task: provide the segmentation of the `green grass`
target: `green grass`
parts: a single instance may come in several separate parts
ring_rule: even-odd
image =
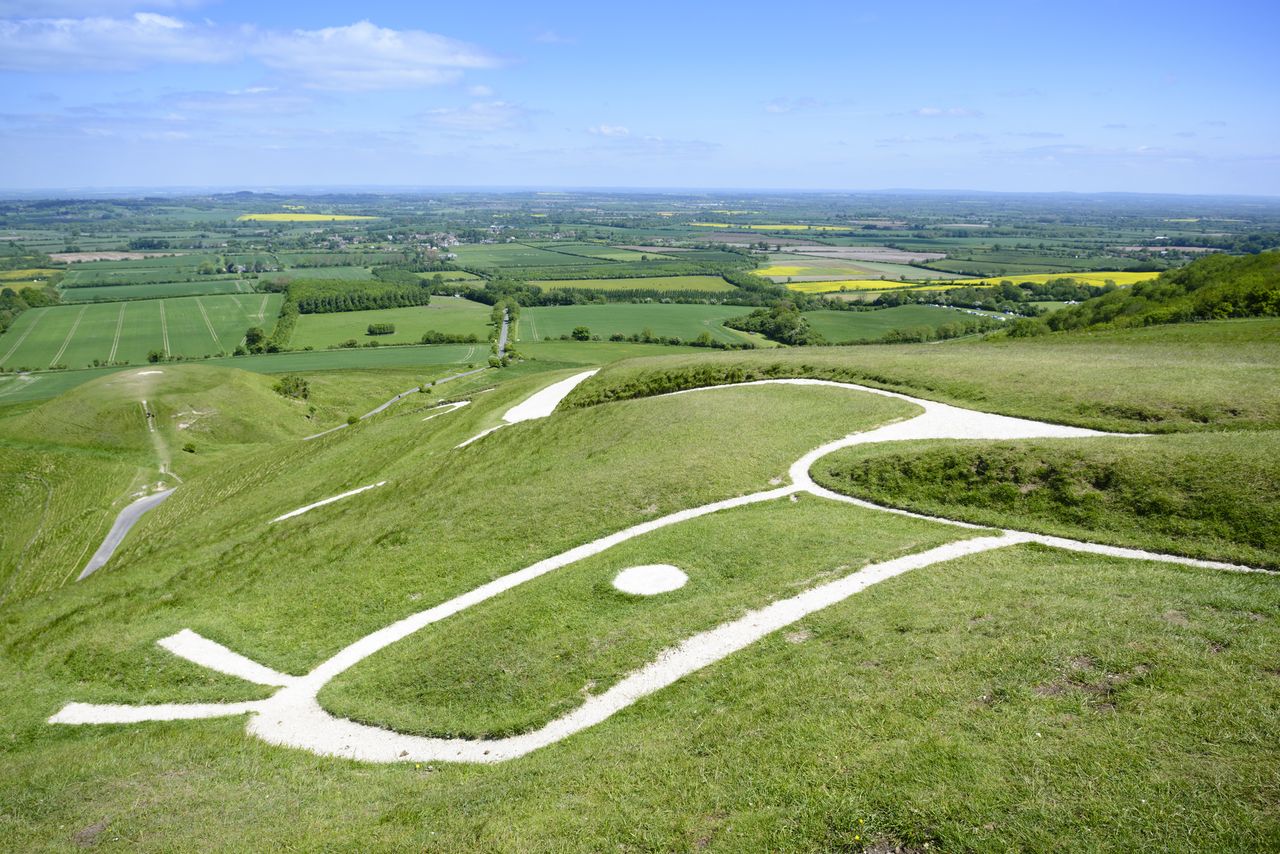
[[[739,306],[723,306],[692,304],[637,304],[611,303],[605,304],[524,308],[519,315],[515,339],[520,342],[552,340],[571,333],[577,326],[587,326],[592,334],[607,338],[613,334],[640,334],[647,328],[656,336],[677,337],[687,340],[695,339],[704,331],[710,333],[715,340],[731,343],[754,341],[759,337],[725,328],[723,320],[744,315],[749,310]]]
[[[11,845],[26,850],[71,847],[74,834],[103,822],[99,847],[109,850],[296,848],[418,849],[431,851],[626,850],[858,850],[865,843],[930,845],[932,850],[1273,850],[1280,839],[1274,806],[1274,663],[1280,651],[1280,615],[1270,578],[1234,577],[1021,547],[924,570],[884,583],[797,624],[799,643],[773,636],[654,695],[599,726],[517,761],[495,766],[371,766],[314,757],[248,740],[242,719],[88,728],[49,728],[40,718],[63,699],[62,681],[23,675],[12,660],[52,641],[25,639],[1,661],[0,714],[7,736],[0,822]],[[154,649],[146,662],[168,688],[228,682]],[[111,647],[99,645],[71,662],[77,668],[116,664]]]
[[[258,325],[269,331],[274,325],[282,297],[277,294],[242,294],[49,307],[26,311],[0,339],[0,367],[11,369],[41,369],[56,365],[78,368],[90,365],[95,358],[103,362],[145,363],[150,350],[166,351],[171,354],[191,357],[232,352],[250,326]]]
[[[897,443],[848,449],[819,461],[812,474],[823,486],[880,503],[933,515],[1197,557],[1280,569],[1280,508],[1273,499],[1280,485],[1280,431],[1251,431],[1122,438],[997,442]]]
[[[716,353],[698,357],[674,356],[615,363],[573,392],[566,404],[584,405],[724,382],[780,376],[808,376],[862,383],[998,413],[1115,431],[1160,432],[1218,429],[1280,429],[1280,385],[1273,380],[1280,368],[1280,320],[1260,319],[1185,324],[1130,330],[1049,335],[1031,339],[968,340],[940,344],[782,349],[768,352]]]
[[[533,283],[544,289],[593,289],[619,291],[636,290],[725,292],[737,290],[734,286],[718,276],[695,275],[626,278],[547,280],[540,280]]]
[[[202,277],[198,281],[149,284],[136,284],[112,286],[70,288],[62,291],[62,301],[70,303],[100,301],[137,300],[210,294],[253,293],[253,283],[233,278]]]
[[[907,305],[874,311],[840,311],[824,310],[805,312],[804,316],[809,322],[811,327],[830,343],[843,343],[857,341],[874,340],[893,330],[922,326],[932,328],[964,320],[970,316],[956,310],[924,305]]]
[[[486,341],[491,328],[489,324],[490,307],[464,299],[436,296],[429,305],[390,309],[300,315],[289,345],[298,348],[310,346],[318,349],[338,345],[352,338],[363,344],[376,338],[366,335],[369,323],[392,322],[396,329],[395,334],[375,336],[380,344],[418,343],[428,330],[451,334],[476,335],[481,342]]]
[[[53,589],[74,579],[102,540],[119,510],[131,500],[130,493],[142,486],[148,463],[142,456],[96,450],[37,446],[0,439],[0,519],[4,520],[0,527],[0,607],[28,596]]]
[[[955,528],[855,509],[822,499],[801,496],[798,504],[785,500],[733,510],[648,534],[532,583],[514,594],[466,611],[455,620],[433,626],[367,660],[325,687],[320,701],[334,713],[401,731],[448,737],[499,737],[533,730],[580,705],[585,695],[602,693],[631,672],[650,662],[662,649],[779,598],[873,562],[925,550],[958,538]],[[651,597],[630,596],[613,589],[611,579],[626,566],[671,563],[688,573],[691,581],[677,592]],[[859,404],[858,417],[845,423],[851,429],[877,422],[884,415]]]

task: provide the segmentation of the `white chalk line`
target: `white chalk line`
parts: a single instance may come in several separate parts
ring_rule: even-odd
[[[598,373],[598,369],[593,369],[575,375],[547,386],[511,408],[502,417],[504,423],[484,430],[459,444],[454,448],[463,448],[506,426],[517,423],[549,417],[568,394],[581,383]]]
[[[465,400],[443,404],[434,408],[436,410],[446,410],[444,411],[436,411],[432,414],[421,419],[423,422],[428,421],[456,410],[469,404],[470,400]]]
[[[10,348],[2,359],[0,359],[0,364],[6,363],[13,354],[18,349],[46,312],[48,308],[41,308],[31,310],[32,318],[31,322],[18,339]]]
[[[604,720],[633,703],[795,621],[842,600],[878,582],[915,569],[1006,546],[1032,542],[1068,550],[1207,568],[1253,571],[1245,567],[1008,530],[989,536],[952,542],[921,553],[878,563],[691,637],[659,654],[655,660],[569,713],[532,732],[501,739],[448,739],[409,735],[337,718],[320,707],[316,698],[323,685],[367,657],[425,627],[536,578],[648,532],[719,511],[806,492],[852,504],[969,528],[978,526],[883,507],[828,491],[812,481],[808,469],[818,458],[841,448],[871,442],[929,438],[1036,438],[1046,436],[1099,436],[1100,432],[970,411],[832,380],[763,380],[739,385],[789,384],[831,386],[875,393],[914,402],[926,411],[920,416],[828,443],[805,455],[789,468],[793,484],[684,510],[619,531],[501,577],[450,600],[407,617],[355,641],[313,669],[266,700],[224,704],[173,704],[144,707],[71,703],[50,719],[51,723],[83,724],[165,720],[251,713],[246,732],[270,743],[369,762],[425,761],[498,762],[527,754]],[[731,385],[677,392],[712,391]]]
[[[386,480],[354,489],[304,506],[274,518],[270,520],[269,524],[278,522],[301,515],[317,508],[342,500],[386,484]]]
[[[294,683],[297,678],[272,670],[188,629],[184,629],[176,634],[159,640],[157,644],[177,656],[216,671],[262,685],[281,687]]]
[[[121,305],[114,337],[111,349],[108,358],[108,363],[113,363],[115,360],[121,335],[125,313],[128,303],[126,300]]]
[[[60,349],[49,363],[49,368],[58,364],[79,326],[84,313],[88,306],[87,302],[79,312]]]

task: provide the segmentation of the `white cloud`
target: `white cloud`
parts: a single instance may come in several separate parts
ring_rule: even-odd
[[[250,47],[251,54],[270,67],[298,76],[309,86],[315,88],[352,91],[429,86],[455,81],[467,69],[497,67],[498,60],[477,47],[436,34],[414,30],[400,31],[376,26],[368,21],[361,21],[348,26],[263,34]]]
[[[192,23],[153,12],[141,12],[126,18],[38,18],[0,21],[0,70],[23,71],[97,70],[130,71],[156,64],[223,63],[250,57],[297,80],[309,88],[348,91],[423,87],[456,81],[465,70],[499,66],[499,60],[481,48],[434,33],[378,27],[368,21],[316,30],[266,31]]]
[[[45,71],[95,69],[106,70],[134,70],[153,63],[218,63],[234,58],[237,52],[232,40],[212,27],[185,23],[177,19],[154,13],[138,13],[128,18],[49,18],[0,21],[0,70]]]
[[[484,85],[473,85],[467,88],[467,94],[473,97],[484,98],[492,97],[495,93],[491,87]]]
[[[588,133],[609,137],[626,137],[630,135],[630,131],[627,127],[619,125],[600,124],[587,129]]]
[[[199,0],[129,0],[0,0],[0,17],[87,17],[129,13],[141,6],[150,9],[166,9],[193,8],[204,4]]]
[[[979,117],[983,115],[979,110],[969,108],[957,107],[942,108],[931,106],[925,106],[912,111],[912,115],[923,117]]]
[[[476,102],[462,108],[441,108],[430,110],[422,115],[425,121],[438,127],[461,132],[487,132],[511,128],[524,124],[527,120],[527,111],[518,105],[502,101],[490,101],[486,102]]]

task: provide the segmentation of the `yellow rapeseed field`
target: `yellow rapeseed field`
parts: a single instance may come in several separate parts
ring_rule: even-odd
[[[0,271],[0,280],[6,281],[23,280],[27,280],[39,278],[46,278],[51,275],[60,271],[55,269],[43,268],[32,268],[7,271]]]
[[[968,279],[954,280],[948,284],[975,285],[994,285],[1004,281],[1009,281],[1015,284],[1041,284],[1058,279],[1069,278],[1078,282],[1094,285],[1103,285],[1109,280],[1120,286],[1126,286],[1155,279],[1160,274],[1152,272],[1102,271],[1100,272],[1063,272],[1055,273],[992,277],[981,279]]]
[[[370,220],[379,218],[371,216],[324,214],[301,213],[273,213],[247,214],[237,217],[238,221],[289,222],[351,221],[358,220]]]
[[[1005,280],[1017,284],[1041,284],[1058,279],[1068,278],[1083,284],[1102,285],[1109,280],[1120,286],[1128,286],[1156,278],[1159,273],[1149,272],[1106,271],[1102,272],[1033,274],[1029,275],[996,277],[984,279],[959,279],[929,284],[883,279],[860,279],[833,281],[801,282],[788,283],[787,287],[800,293],[817,294],[844,291],[879,290],[912,288],[931,290],[947,290],[965,286],[978,287],[992,287]],[[772,275],[792,275],[789,273],[769,273],[757,270],[757,274]]]

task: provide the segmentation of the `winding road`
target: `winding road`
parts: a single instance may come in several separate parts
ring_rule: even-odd
[[[681,391],[673,394],[710,394],[720,388],[769,385],[823,386],[899,399],[916,405],[923,411],[915,417],[837,439],[808,452],[789,467],[790,485],[707,504],[646,521],[532,564],[423,611],[411,615],[355,641],[301,677],[277,673],[187,629],[158,642],[173,653],[208,668],[281,689],[268,699],[250,702],[137,706],[70,703],[48,720],[56,724],[91,724],[203,718],[248,714],[247,733],[270,743],[325,755],[371,762],[441,761],[492,763],[517,758],[602,722],[633,703],[805,617],[841,601],[881,581],[960,557],[1030,542],[1067,550],[1225,570],[1258,571],[1235,565],[1095,544],[1012,530],[956,541],[921,552],[868,566],[695,635],[659,653],[652,662],[538,730],[504,738],[466,740],[409,735],[335,717],[320,707],[316,697],[324,685],[362,660],[417,631],[532,580],[644,534],[727,509],[787,498],[799,493],[976,530],[979,526],[883,507],[826,490],[814,482],[809,473],[813,463],[832,452],[860,444],[921,439],[1082,438],[1112,434],[974,411],[864,386],[823,380],[781,379]]]

